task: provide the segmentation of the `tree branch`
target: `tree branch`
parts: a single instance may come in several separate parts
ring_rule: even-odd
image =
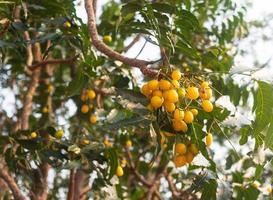
[[[134,165],[132,160],[132,156],[128,149],[126,149],[126,152],[128,157],[130,168],[131,170],[134,174],[140,181],[141,183],[142,181],[143,185],[148,186],[146,187],[150,187],[153,185],[145,179],[141,174],[139,174]]]
[[[69,64],[74,62],[79,56],[80,55],[77,55],[70,58],[66,59],[58,59],[48,60],[44,60],[42,61],[28,66],[31,71],[32,69],[32,71],[38,68],[39,67],[44,66],[49,64],[53,65],[60,64]]]
[[[130,42],[132,43],[128,44],[129,45],[124,48],[124,52],[127,52],[130,48],[134,46],[134,44],[135,44],[140,40],[141,36],[141,34],[139,34]]]
[[[4,167],[1,163],[0,168],[0,176],[6,183],[11,190],[13,194],[14,198],[14,199],[19,200],[26,200],[26,199],[21,192],[17,184],[14,179],[7,171],[7,169],[6,171]]]
[[[96,25],[96,21],[94,13],[94,8],[93,6],[94,0],[85,0],[85,8],[87,13],[88,23],[88,28],[90,36],[94,46],[98,49],[97,50],[108,56],[110,58],[120,61],[125,64],[130,65],[130,66],[139,68],[144,75],[155,76],[158,74],[156,71],[151,70],[147,68],[147,65],[154,62],[149,62],[144,60],[129,58],[113,50],[100,40],[98,34]]]

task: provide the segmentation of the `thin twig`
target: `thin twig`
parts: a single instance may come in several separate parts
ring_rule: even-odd
[[[124,49],[125,54],[130,48],[131,48],[140,40],[141,36],[141,34],[137,34],[137,35]]]

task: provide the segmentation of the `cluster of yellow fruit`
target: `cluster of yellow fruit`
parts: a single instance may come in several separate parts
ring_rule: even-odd
[[[143,85],[141,91],[146,97],[150,99],[150,104],[146,107],[151,111],[164,108],[167,113],[172,116],[172,124],[174,131],[179,132],[181,131],[185,133],[188,129],[188,124],[192,123],[196,115],[198,115],[198,110],[190,105],[192,101],[196,101],[200,104],[205,112],[213,112],[213,105],[209,99],[212,97],[212,90],[209,85],[206,81],[204,81],[196,87],[197,84],[193,85],[192,80],[185,78],[182,79],[182,73],[177,69],[172,71],[171,75],[171,79],[151,80],[147,83]],[[197,101],[197,100],[200,96],[201,102]],[[184,108],[180,108],[182,104],[184,104]]]
[[[83,91],[80,98],[83,103],[81,107],[81,111],[83,114],[87,114],[91,109],[93,109],[94,106],[91,101],[95,99],[96,95],[95,91],[91,89],[85,89],[87,90],[83,90]],[[95,114],[92,114],[89,119],[90,123],[95,124],[97,122],[97,118]]]
[[[190,142],[187,144],[181,143],[177,143],[175,146],[175,152],[174,163],[176,167],[181,167],[187,164],[187,163],[191,163],[196,155],[197,155],[199,151],[196,145],[197,144],[191,144]]]

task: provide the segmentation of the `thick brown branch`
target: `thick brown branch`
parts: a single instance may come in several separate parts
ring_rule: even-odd
[[[148,63],[149,64],[154,62],[149,62],[144,60],[129,58],[113,50],[100,40],[98,34],[96,25],[96,21],[94,13],[94,8],[93,6],[94,0],[85,0],[85,8],[87,13],[88,21],[88,30],[94,46],[101,52],[106,55],[110,58],[120,61],[125,64],[130,65],[130,66],[139,68],[144,75],[155,76],[157,75],[157,72],[149,69],[147,67]]]
[[[60,64],[69,64],[74,62],[79,56],[80,55],[77,55],[70,58],[66,59],[58,59],[48,60],[44,60],[42,61],[28,66],[30,70],[34,70],[38,68],[39,67],[44,66],[49,64],[53,65]]]
[[[76,170],[72,169],[70,171],[70,177],[69,184],[68,193],[67,200],[74,200],[74,195],[75,179],[75,171]]]
[[[13,177],[8,173],[2,165],[0,165],[0,176],[6,183],[11,190],[13,194],[14,198],[14,199],[19,200],[24,200],[26,199],[21,192]]]

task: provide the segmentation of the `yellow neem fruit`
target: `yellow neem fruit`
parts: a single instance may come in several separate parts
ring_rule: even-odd
[[[173,124],[172,124],[175,131],[181,131],[185,133],[186,131],[187,133],[188,128],[186,123],[182,120],[173,120]]]
[[[94,114],[90,116],[90,119],[89,119],[92,124],[94,124],[98,121],[97,120],[96,114],[95,116]]]
[[[44,113],[48,113],[48,109],[45,105],[45,107],[43,107],[42,112]]]
[[[83,104],[81,108],[81,112],[83,113],[87,113],[89,110],[89,106],[85,104]]]
[[[87,95],[90,100],[93,100],[96,96],[96,94],[94,90],[87,90]]]
[[[173,116],[174,119],[177,120],[182,120],[184,117],[184,111],[178,110],[180,109],[175,109]]]
[[[184,98],[186,94],[186,92],[185,88],[179,88],[178,90],[178,94],[179,98]]]
[[[186,157],[186,161],[187,163],[191,163],[193,161],[194,157],[194,155],[189,151],[188,151],[185,157]]]
[[[185,111],[184,116],[184,121],[188,124],[192,123],[194,119],[194,116],[191,111]]]
[[[213,110],[213,104],[208,100],[204,100],[202,103],[202,108],[203,108],[205,112],[212,112]]]
[[[112,143],[108,141],[110,140],[106,139],[103,141],[103,142],[106,148],[107,147],[112,147]]]
[[[173,88],[178,89],[179,89],[180,85],[178,81],[176,80],[172,80],[171,83]]]
[[[190,152],[195,155],[198,154],[198,150],[199,152],[197,145],[195,144],[191,144],[189,148]]]
[[[33,139],[37,138],[37,133],[36,132],[32,132],[31,135],[32,140]]]
[[[157,80],[152,80],[147,83],[150,90],[154,90],[158,89],[159,83]]]
[[[194,100],[198,98],[199,96],[198,88],[191,86],[192,87],[188,87],[187,90],[187,97],[192,100]]]
[[[204,100],[209,100],[212,96],[212,89],[208,87],[209,88],[201,88],[199,91],[200,98],[202,98]]]
[[[103,38],[103,42],[106,43],[111,43],[112,41],[112,37],[109,35],[105,35]]]
[[[90,144],[90,140],[87,139],[83,139],[82,142],[83,145],[87,145]]]
[[[192,109],[190,110],[194,116],[197,116],[198,114],[198,110],[196,109]]]
[[[205,139],[206,141],[206,146],[209,147],[212,145],[213,141],[213,135],[210,133],[208,133]]]
[[[180,70],[177,69],[173,71],[171,75],[172,79],[175,80],[180,80],[181,78],[181,74]]]
[[[178,92],[177,94],[176,90],[172,89],[170,91],[169,89],[166,95],[167,99],[163,99],[171,103],[176,103],[178,100]]]
[[[171,83],[167,80],[161,79],[159,82],[159,88],[162,90],[166,90],[170,89],[171,85]]]
[[[154,90],[156,91],[153,91],[152,96],[157,96],[162,97],[163,95],[162,91],[158,90]]]
[[[186,158],[184,155],[179,155],[174,158],[174,163],[176,167],[181,167],[185,165],[187,163]]]
[[[59,130],[57,130],[54,135],[55,138],[60,139],[63,137],[64,133],[65,132],[61,129]]]
[[[272,189],[271,185],[268,185],[266,188],[266,189],[268,193],[272,193]]]
[[[152,90],[150,90],[148,84],[144,84],[141,89],[141,93],[147,97],[152,93]]]
[[[50,84],[49,84],[47,89],[48,93],[52,93],[54,90],[54,86]]]
[[[66,21],[63,25],[64,27],[69,28],[71,27],[71,23],[68,21]]]
[[[205,81],[204,81],[201,83],[201,87],[204,88],[209,88],[209,83]]]
[[[164,103],[164,107],[165,111],[170,112],[170,113],[174,111],[175,109],[175,104],[173,103],[171,103],[167,101],[165,102]]]
[[[187,149],[186,145],[182,143],[179,143],[175,145],[175,152],[179,154],[185,154],[187,150]]]
[[[163,102],[163,101],[162,97],[157,96],[153,96],[150,101],[150,103],[152,106],[152,107],[156,109],[162,106]]]
[[[128,149],[132,147],[132,141],[131,140],[127,140],[126,142],[126,146]]]
[[[116,170],[116,175],[119,177],[123,176],[124,172],[123,173],[123,168],[120,166],[118,166]]]

